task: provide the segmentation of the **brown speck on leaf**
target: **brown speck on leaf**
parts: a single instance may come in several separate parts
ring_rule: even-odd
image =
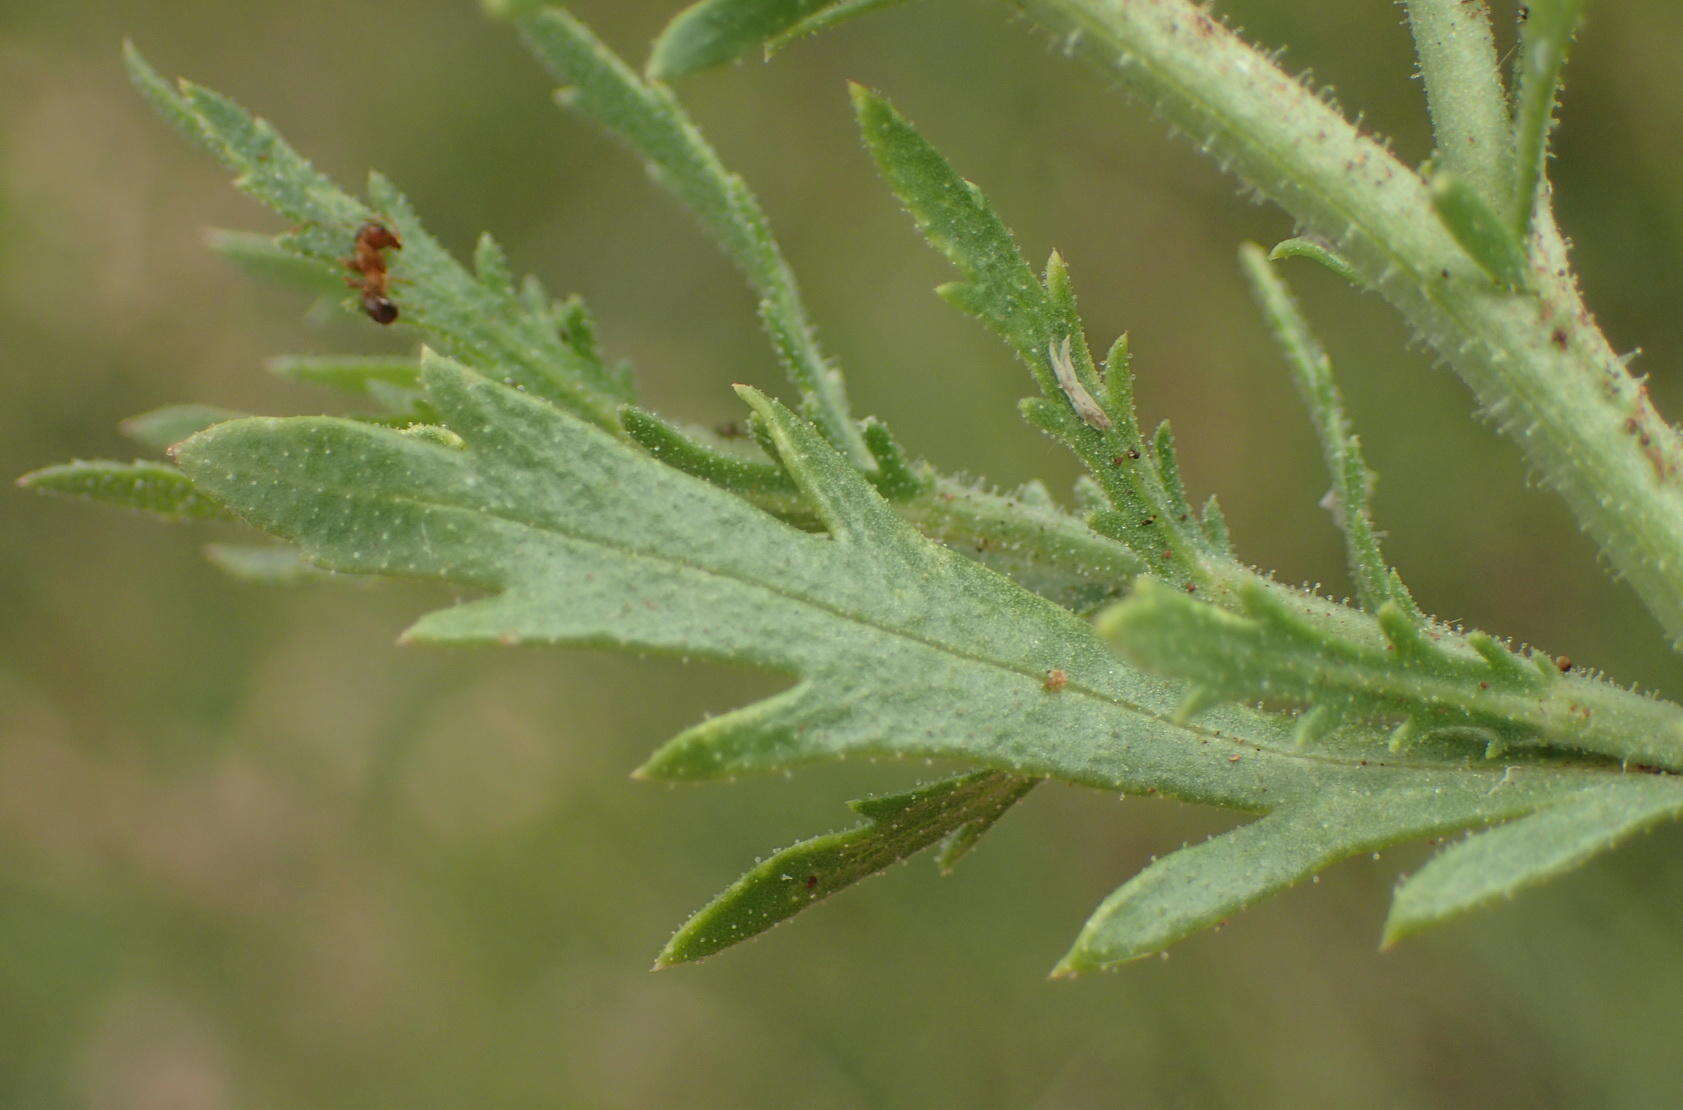
[[[1567,349],[1569,345],[1569,336],[1567,332],[1564,328],[1555,328],[1550,335],[1551,343],[1558,349],[1563,351]]]
[[[1047,671],[1043,683],[1044,689],[1050,693],[1056,693],[1065,688],[1069,680],[1066,672],[1058,668],[1054,668]]]
[[[1574,665],[1572,660],[1567,656],[1563,655],[1558,657],[1555,661],[1556,666],[1561,673],[1566,673],[1571,671]]]
[[[1242,759],[1242,753],[1236,753],[1228,757],[1228,762],[1235,763]]]
[[[819,883],[819,877],[814,874],[806,877],[805,882],[805,886],[808,891],[815,889]]]

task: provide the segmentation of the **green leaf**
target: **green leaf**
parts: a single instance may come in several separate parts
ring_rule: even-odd
[[[1404,937],[1568,871],[1644,829],[1683,816],[1683,806],[1671,781],[1638,780],[1612,783],[1545,810],[1470,837],[1444,849],[1398,888],[1385,928],[1386,946]]]
[[[205,233],[205,241],[210,250],[253,277],[325,296],[337,296],[344,293],[343,273],[331,273],[313,259],[295,253],[278,244],[274,236],[251,232],[211,229]]]
[[[248,414],[214,406],[197,404],[184,404],[164,407],[130,418],[122,423],[121,429],[126,436],[144,446],[161,451],[212,425]]]
[[[420,364],[417,358],[390,356],[294,356],[277,356],[267,362],[266,368],[275,375],[287,380],[321,386],[355,396],[367,397],[374,382],[412,389],[418,387]]]
[[[18,486],[52,495],[100,502],[147,513],[167,520],[210,519],[225,518],[228,514],[219,502],[202,491],[182,472],[168,465],[150,462],[77,461],[36,470],[18,479]]]
[[[1073,778],[1126,781],[1118,755],[1134,735],[1144,744],[1161,723],[1139,698],[1166,716],[1177,700],[1172,690],[1138,680],[1072,615],[917,535],[865,481],[783,408],[748,391],[790,472],[832,532],[828,538],[793,529],[706,483],[672,470],[540,401],[433,357],[424,372],[429,399],[467,447],[453,450],[380,428],[334,418],[255,419],[220,425],[180,446],[177,456],[190,473],[260,526],[301,544],[312,561],[343,571],[436,576],[501,592],[424,619],[408,634],[412,640],[601,643],[752,662],[805,677],[799,686],[754,709],[717,718],[678,738],[644,768],[649,776],[701,779],[856,752],[954,754],[1036,774],[1055,766]],[[1235,777],[1212,769],[1143,784],[1174,792],[1231,791]],[[900,705],[889,718],[844,691],[886,682]],[[1112,708],[1071,737],[1058,724],[1094,698]],[[1047,718],[1047,730],[1006,727],[1002,718],[1027,711]],[[1056,668],[1069,674],[1072,691],[1048,693],[1044,676]],[[954,713],[952,682],[975,700]]]
[[[759,297],[762,321],[788,376],[801,393],[804,412],[863,469],[872,461],[851,418],[842,378],[821,350],[792,271],[773,237],[765,213],[742,179],[728,171],[669,91],[659,84],[645,83],[582,24],[562,8],[541,7],[509,13],[529,47],[555,76],[572,86],[561,91],[560,100],[611,132],[646,160],[657,179],[689,208],[742,272]]]
[[[273,545],[209,544],[203,550],[209,561],[229,576],[242,581],[263,585],[294,585],[331,579],[336,576],[306,561],[295,548]]]
[[[530,642],[612,647],[752,664],[789,677],[784,692],[684,731],[647,761],[645,777],[709,779],[855,755],[954,758],[991,769],[926,791],[858,804],[871,826],[824,840],[835,886],[937,840],[950,864],[1038,777],[1185,798],[1263,815],[1249,825],[1153,864],[1102,904],[1060,970],[1106,967],[1160,948],[1340,858],[1411,838],[1516,821],[1448,852],[1397,912],[1404,930],[1564,869],[1643,824],[1683,812],[1679,781],[1563,759],[1567,749],[1676,766],[1683,761],[1679,710],[1418,619],[1391,599],[1372,618],[1278,589],[1222,558],[1218,512],[1192,523],[1166,433],[1146,451],[1134,422],[1126,345],[1114,347],[1103,378],[1087,347],[1067,269],[1055,254],[1037,279],[983,198],[882,101],[856,93],[871,150],[909,208],[965,274],[949,297],[1002,332],[1034,370],[1042,392],[1025,409],[1084,458],[1103,497],[1094,526],[1154,553],[1168,533],[1234,614],[1151,579],[1104,623],[1178,677],[1154,678],[1117,657],[1082,619],[916,532],[969,542],[984,517],[1114,570],[1129,554],[1048,508],[963,489],[911,465],[884,426],[853,424],[756,202],[721,166],[662,86],[641,82],[566,14],[520,4],[522,26],[545,59],[579,83],[573,100],[636,146],[724,243],[762,295],[762,318],[820,428],[746,388],[756,440],[775,458],[783,506],[752,505],[725,487],[710,445],[627,411],[628,379],[602,362],[587,311],[515,281],[503,251],[482,238],[471,274],[443,254],[393,187],[375,177],[366,204],[336,190],[263,124],[216,94],[188,85],[175,93],[131,53],[136,84],[171,120],[237,170],[242,184],[297,223],[266,258],[297,257],[336,279],[359,221],[379,218],[405,237],[390,259],[405,315],[465,364],[431,355],[388,376],[353,367],[339,378],[397,415],[221,421],[178,446],[184,473],[95,465],[120,502],[226,505],[297,549],[223,549],[217,560],[269,580],[333,570],[442,579],[477,597],[419,620],[408,638],[443,643]],[[715,947],[806,904],[749,877],[701,930]],[[1499,768],[1429,734],[1459,728],[1519,746]],[[1299,726],[1220,699],[1305,702]],[[1376,718],[1390,716],[1425,738],[1388,753]],[[1439,211],[1483,235],[1487,222],[1450,195]],[[1080,605],[1066,580],[1039,587]],[[1470,252],[1492,251],[1463,228]],[[1162,576],[1178,567],[1140,558]]]
[[[1011,233],[977,186],[959,177],[949,164],[886,99],[861,85],[850,87],[862,135],[885,180],[911,213],[925,238],[964,273],[964,284],[942,287],[942,296],[997,331],[1037,376],[1045,392],[1058,389],[1048,362],[1047,349],[1068,336],[1066,323],[1019,250]]]
[[[1104,514],[1097,530],[1128,545],[1155,574],[1183,583],[1196,579],[1199,554],[1216,549],[1191,515],[1179,486],[1171,447],[1147,460],[1132,403],[1131,370],[1125,338],[1113,345],[1102,384],[1085,338],[1066,264],[1054,251],[1040,280],[1022,257],[1011,234],[978,187],[958,175],[941,154],[883,97],[857,84],[851,89],[862,135],[885,180],[907,208],[927,240],[961,270],[965,280],[939,288],[942,297],[993,328],[1029,367],[1043,395],[1021,404],[1024,417],[1077,453],[1116,511]]]
[[[1431,200],[1439,219],[1461,247],[1498,285],[1511,290],[1524,289],[1527,284],[1527,263],[1523,241],[1474,188],[1464,179],[1446,171],[1437,174],[1431,182]]]
[[[1269,261],[1276,261],[1287,258],[1301,258],[1313,261],[1354,285],[1362,287],[1366,284],[1346,259],[1324,243],[1311,237],[1296,237],[1280,241],[1268,254]]]
[[[621,414],[621,422],[630,438],[656,458],[674,468],[734,492],[787,497],[796,493],[795,484],[781,468],[772,463],[745,458],[704,444],[680,431],[650,412],[629,406]]]
[[[1520,763],[1489,769],[1440,756],[1375,761],[1369,749],[1296,752],[1287,725],[1233,705],[1207,710],[1192,724],[1173,720],[1188,687],[1131,670],[1073,615],[920,536],[816,430],[767,397],[743,388],[782,464],[817,513],[827,535],[795,529],[707,483],[667,467],[574,415],[438,357],[425,359],[422,376],[427,396],[460,447],[336,418],[249,419],[216,425],[176,449],[186,473],[258,526],[299,545],[310,562],[335,570],[442,578],[486,594],[419,620],[406,638],[437,643],[528,642],[604,646],[749,663],[791,676],[794,685],[765,701],[702,722],[661,747],[639,774],[661,779],[714,779],[848,756],[953,757],[1022,777],[1051,777],[1132,793],[1156,793],[1275,814],[1284,825],[1337,796],[1372,816],[1343,835],[1335,825],[1303,867],[1404,838],[1483,824],[1532,812],[1619,777],[1609,771]],[[1173,927],[1141,934],[1147,946],[1165,945],[1208,918],[1190,902]],[[1083,966],[1113,962],[1102,945]],[[1222,866],[1206,878],[1230,886]]]
[[[763,46],[768,55],[793,39],[904,0],[702,0],[676,15],[657,38],[647,70],[652,80],[667,80],[716,66]]]
[[[402,238],[402,248],[390,251],[391,296],[400,308],[399,323],[422,329],[436,348],[471,362],[501,379],[561,404],[603,426],[616,427],[617,406],[632,398],[622,377],[563,340],[548,306],[512,291],[499,273],[476,277],[456,262],[424,228],[405,198],[386,179],[373,175],[366,203],[343,192],[292,149],[267,122],[254,117],[220,94],[182,81],[179,92],[170,87],[131,49],[128,55],[131,77],[157,109],[203,144],[237,175],[236,185],[261,200],[297,226],[275,240],[270,262],[287,255],[342,284],[357,232],[366,220],[383,222]],[[361,316],[358,298],[346,295],[346,308]],[[249,257],[256,254],[249,241],[241,241],[240,250]]]
[[[1240,589],[1240,614],[1219,608],[1162,583],[1142,577],[1132,596],[1102,614],[1098,627],[1133,662],[1152,671],[1192,681],[1202,691],[1232,700],[1266,700],[1311,706],[1319,714],[1302,735],[1305,740],[1340,720],[1411,720],[1410,734],[1437,731],[1474,732],[1490,741],[1593,753],[1617,759],[1676,767],[1683,759],[1683,712],[1672,704],[1637,695],[1582,673],[1563,674],[1548,657],[1521,658],[1487,637],[1425,625],[1394,601],[1385,601],[1368,629],[1352,624],[1340,632],[1287,606],[1275,592],[1255,583]]]
[[[1545,175],[1549,135],[1553,126],[1561,79],[1567,52],[1584,12],[1585,0],[1530,0],[1525,6],[1515,64],[1516,104],[1514,118],[1514,150],[1516,170],[1514,212],[1519,241],[1527,241],[1534,212]]]
[[[1414,612],[1414,602],[1383,556],[1372,518],[1371,499],[1374,477],[1365,462],[1333,376],[1330,359],[1309,328],[1294,297],[1255,244],[1241,247],[1241,263],[1256,299],[1290,367],[1299,394],[1309,410],[1333,484],[1331,495],[1334,519],[1345,538],[1346,556],[1358,600],[1372,613],[1391,600]]]
[[[1030,790],[1037,781],[994,772],[981,772],[945,780],[904,794],[855,801],[849,804],[869,822],[848,830],[802,841],[765,859],[694,915],[671,939],[655,963],[658,968],[700,959],[761,933],[836,892],[948,838],[962,837],[962,847],[950,851],[943,843],[943,871],[1011,806]]]
[[[1360,808],[1335,795],[1320,802],[1281,811],[1156,860],[1102,902],[1052,973],[1059,978],[1111,967],[1160,952],[1175,941],[1219,923],[1258,900],[1284,889],[1361,849],[1350,843],[1352,828],[1335,822],[1335,817],[1361,819]]]

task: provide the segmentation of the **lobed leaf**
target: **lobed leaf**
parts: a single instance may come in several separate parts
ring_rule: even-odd
[[[857,118],[866,144],[886,181],[909,211],[927,240],[959,268],[965,280],[939,288],[941,296],[994,329],[1029,367],[1043,395],[1021,403],[1025,418],[1076,452],[1113,507],[1090,518],[1096,530],[1129,546],[1156,575],[1184,583],[1197,579],[1199,557],[1219,548],[1193,519],[1180,486],[1170,437],[1162,433],[1148,456],[1132,405],[1131,374],[1125,338],[1113,346],[1103,384],[1086,342],[1066,264],[1054,251],[1040,280],[1028,266],[1008,229],[977,186],[958,175],[944,157],[884,98],[856,84],[852,89]]]
[[[402,238],[402,249],[390,251],[391,298],[400,306],[400,322],[421,329],[438,349],[468,360],[504,380],[561,404],[605,427],[614,427],[616,406],[632,398],[625,381],[596,359],[561,339],[558,313],[543,298],[518,295],[496,273],[477,277],[458,264],[422,226],[406,199],[386,179],[373,175],[366,203],[345,193],[307,162],[267,123],[216,92],[185,82],[172,89],[131,47],[126,58],[133,81],[161,113],[199,141],[238,175],[235,184],[289,219],[296,228],[274,240],[269,265],[285,255],[314,266],[323,276],[343,279],[358,228],[369,219],[384,223]],[[257,256],[249,240],[224,240],[224,245],[237,244],[239,255]],[[346,298],[347,308],[360,313],[353,298]]]
[[[1492,756],[1515,744],[1677,767],[1683,747],[1683,713],[1672,703],[1643,697],[1588,675],[1562,673],[1554,661],[1543,655],[1519,656],[1481,634],[1460,636],[1421,621],[1390,599],[1377,612],[1377,638],[1353,627],[1342,635],[1283,604],[1276,594],[1256,584],[1239,590],[1240,613],[1228,611],[1143,576],[1130,597],[1101,614],[1099,627],[1133,663],[1157,672],[1189,680],[1212,698],[1299,704],[1316,711],[1304,719],[1300,740],[1318,739],[1320,731],[1344,720],[1408,721],[1393,747],[1416,735],[1434,731],[1473,732],[1484,739]]]
[[[1512,732],[1521,724],[1556,746],[1676,756],[1678,710],[1587,679],[1550,672],[1488,639],[1423,625],[1391,600],[1373,620],[1315,599],[1285,605],[1276,589],[1221,560],[1188,559],[1222,573],[1242,612],[1226,613],[1152,580],[1105,621],[1197,680],[1153,677],[1124,662],[1076,615],[919,534],[909,520],[944,535],[937,505],[963,492],[912,467],[883,427],[853,425],[757,203],[720,164],[661,85],[641,82],[566,13],[502,0],[542,56],[579,84],[574,101],[632,142],[715,232],[763,295],[762,317],[819,428],[751,389],[755,434],[811,518],[798,528],[721,488],[718,459],[687,454],[678,469],[632,447],[627,437],[681,454],[671,427],[628,413],[626,376],[602,363],[582,305],[552,303],[533,282],[517,288],[503,251],[482,239],[472,274],[448,259],[390,185],[375,177],[367,206],[337,191],[260,121],[202,88],[172,90],[133,55],[135,81],[167,117],[241,173],[241,184],[302,225],[277,247],[333,274],[358,221],[387,219],[406,239],[394,262],[406,313],[463,362],[427,353],[417,378],[347,377],[407,427],[324,417],[217,422],[178,446],[172,490],[234,511],[297,549],[225,549],[213,558],[274,578],[325,570],[438,578],[482,595],[419,620],[407,638],[441,643],[530,642],[612,647],[748,663],[791,677],[784,692],[687,730],[655,752],[641,775],[700,780],[855,755],[958,758],[987,770],[908,794],[855,805],[872,823],[785,852],[832,890],[938,840],[949,865],[1038,777],[1207,802],[1263,816],[1151,865],[1101,904],[1059,971],[1107,967],[1157,950],[1338,859],[1402,840],[1514,821],[1448,850],[1403,889],[1394,921],[1403,932],[1564,869],[1641,826],[1683,812],[1683,787],[1673,775],[1638,775],[1522,749],[1497,768],[1439,744],[1380,755],[1363,711]],[[1152,448],[1138,444],[1124,344],[1101,382],[1084,341],[1067,272],[1055,254],[1038,280],[982,197],[881,100],[855,93],[873,154],[929,235],[965,272],[950,298],[991,322],[1033,367],[1044,393],[1026,411],[1083,455],[1109,502],[1094,523],[1143,542],[1140,506],[1168,511],[1168,532],[1190,517],[1166,430]],[[801,909],[812,898],[761,868],[688,926],[678,953],[711,951]],[[1016,528],[1068,537],[1070,523],[1031,493],[1029,507],[969,493],[967,512],[993,507]],[[1323,741],[1305,753],[1281,719],[1212,700],[1216,695],[1314,702],[1302,728]],[[1215,510],[1185,532],[1203,553],[1223,551],[1225,531]],[[1129,562],[1129,553],[1086,535],[1073,543],[1106,568]]]
[[[536,642],[607,646],[749,663],[794,676],[794,685],[769,699],[696,725],[662,746],[638,773],[662,779],[712,779],[848,756],[951,757],[1023,777],[1053,777],[1132,793],[1154,792],[1263,813],[1356,798],[1375,816],[1362,827],[1333,825],[1305,867],[1409,836],[1478,825],[1535,811],[1617,778],[1606,771],[1516,763],[1497,770],[1421,757],[1388,761],[1323,752],[1297,753],[1283,725],[1240,707],[1217,707],[1190,725],[1173,720],[1187,687],[1134,672],[1073,615],[919,535],[818,432],[771,399],[744,388],[781,463],[821,518],[824,536],[795,529],[707,483],[664,466],[576,416],[433,355],[421,372],[427,395],[459,447],[337,418],[250,419],[217,425],[177,448],[186,473],[255,524],[299,545],[310,562],[339,571],[442,577],[487,594],[421,619],[406,638],[431,642]],[[1141,933],[1146,948],[1168,943],[1209,917],[1190,902],[1172,927]],[[1086,963],[1114,962],[1109,940]]]

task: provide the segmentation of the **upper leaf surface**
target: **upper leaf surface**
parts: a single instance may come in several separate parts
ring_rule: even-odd
[[[609,644],[751,662],[802,676],[801,684],[765,703],[711,721],[675,740],[646,770],[666,777],[707,777],[854,752],[947,755],[1107,786],[1146,789],[1261,808],[1306,781],[1294,772],[1265,783],[1258,767],[1227,764],[1233,732],[1278,742],[1277,728],[1237,709],[1198,729],[1167,726],[1180,688],[1130,670],[1073,615],[918,535],[811,427],[768,399],[751,394],[791,472],[832,530],[828,537],[803,533],[696,479],[673,471],[550,405],[435,357],[423,372],[429,399],[466,447],[454,448],[378,427],[333,418],[255,419],[219,425],[181,445],[177,458],[197,483],[257,525],[301,544],[313,560],[338,570],[442,577],[500,592],[421,620],[412,638]],[[1063,670],[1068,685],[1051,693],[1045,676]]]

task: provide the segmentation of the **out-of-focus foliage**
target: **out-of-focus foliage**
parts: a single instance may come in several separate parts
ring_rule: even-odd
[[[1340,868],[1313,898],[1288,897],[1127,976],[1049,990],[1037,976],[1070,921],[1160,846],[1225,828],[1225,818],[1055,788],[1035,792],[944,885],[892,873],[904,896],[839,900],[735,959],[644,977],[677,900],[698,904],[790,814],[827,812],[835,796],[909,786],[907,769],[854,767],[708,792],[668,792],[623,778],[654,739],[773,687],[729,671],[551,653],[464,655],[389,648],[409,613],[450,600],[438,591],[381,587],[347,612],[332,587],[263,592],[207,574],[187,534],[13,495],[0,547],[0,1101],[50,1106],[694,1104],[929,1105],[1284,1102],[1309,1090],[1333,1102],[1382,1088],[1400,1105],[1437,1101],[1654,1103],[1676,1090],[1678,833],[1666,832],[1526,903],[1375,960],[1382,891],[1418,854]],[[494,229],[519,269],[591,296],[609,351],[632,355],[660,408],[706,420],[734,415],[728,380],[776,381],[734,275],[626,158],[546,103],[547,81],[471,4],[385,6],[7,6],[0,122],[0,331],[6,342],[0,461],[8,474],[71,454],[131,455],[115,423],[166,402],[202,398],[239,411],[297,411],[309,396],[261,371],[273,351],[389,351],[371,329],[304,319],[309,299],[241,278],[198,244],[204,224],[251,226],[255,210],[157,128],[123,82],[114,44],[130,34],[158,61],[260,105],[341,179],[377,163],[403,181],[443,242],[465,256],[479,228]],[[1231,262],[1233,242],[1289,233],[1156,127],[985,7],[947,1],[907,6],[794,48],[804,63],[698,77],[685,99],[764,196],[862,405],[907,426],[948,429],[924,450],[1003,480],[1067,468],[1011,411],[1021,382],[996,347],[925,294],[944,274],[875,185],[848,127],[844,76],[890,88],[1010,210],[1029,247],[1067,246],[1095,332],[1132,330],[1145,413],[1175,417],[1193,491],[1223,490],[1236,540],[1260,563],[1338,581],[1338,535],[1312,506],[1324,488],[1314,444]],[[1516,454],[1466,417],[1463,390],[1401,349],[1388,314],[1306,268],[1299,284],[1336,360],[1380,488],[1388,548],[1427,607],[1512,631],[1676,695],[1683,691],[1650,621],[1601,575],[1559,506],[1523,485]],[[1643,345],[1661,411],[1678,412],[1680,217],[1675,5],[1649,0],[1599,7],[1578,51],[1553,176],[1594,304],[1618,343]],[[1260,40],[1285,41],[1351,106],[1426,152],[1404,31],[1356,5],[1248,0],[1228,6]],[[628,52],[650,39],[675,4],[601,0],[574,7]],[[1451,479],[1484,491],[1449,514],[1433,492]]]

